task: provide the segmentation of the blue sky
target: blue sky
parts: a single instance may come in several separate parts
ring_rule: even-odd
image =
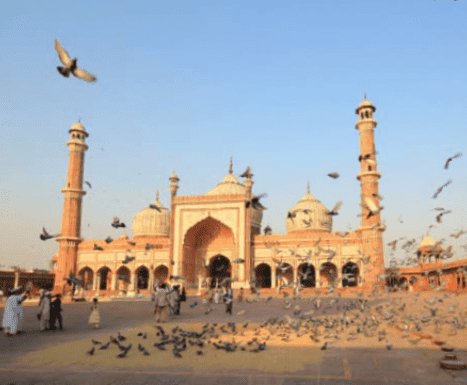
[[[357,180],[359,145],[355,111],[365,94],[377,109],[376,146],[384,219],[386,223],[385,244],[398,237],[419,238],[435,220],[437,205],[453,210],[430,234],[437,240],[444,238],[455,246],[456,260],[467,254],[460,246],[467,243],[467,236],[455,240],[448,235],[462,228],[466,214],[466,155],[452,162],[448,171],[443,169],[445,160],[459,151],[465,151],[467,118],[466,79],[467,4],[464,0],[394,1],[252,1],[169,1],[124,1],[106,2],[20,1],[2,2],[0,13],[0,233],[0,265],[47,268],[50,258],[58,250],[56,242],[38,240],[43,225],[50,233],[60,232],[64,188],[68,158],[68,130],[80,117],[89,134],[84,177],[93,187],[84,198],[82,236],[87,239],[100,239],[121,234],[109,226],[115,215],[130,226],[135,214],[153,201],[156,190],[160,191],[162,204],[169,206],[169,175],[174,169],[180,178],[179,195],[202,195],[216,186],[227,173],[231,155],[237,177],[250,165],[254,175],[253,193],[266,193],[263,226],[270,225],[275,233],[286,233],[285,214],[303,197],[309,180],[312,194],[329,209],[341,198],[344,204],[332,227],[335,232],[358,228],[360,186]],[[61,77],[56,70],[59,61],[53,45],[56,37],[79,65],[99,77],[96,84]],[[430,196],[449,179],[454,180],[435,201]],[[342,176],[335,181],[325,175],[337,170]]]

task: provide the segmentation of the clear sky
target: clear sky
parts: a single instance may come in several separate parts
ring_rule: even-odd
[[[360,170],[356,109],[365,95],[376,107],[376,146],[385,224],[384,243],[403,236],[420,241],[430,224],[436,224],[434,206],[453,210],[430,233],[436,239],[455,246],[455,260],[467,254],[461,246],[467,243],[467,235],[455,240],[448,235],[463,228],[466,216],[466,154],[444,170],[445,160],[459,151],[465,152],[467,112],[467,2],[462,0],[308,1],[24,1],[16,0],[0,4],[0,265],[45,268],[58,249],[56,242],[38,240],[43,226],[51,233],[60,232],[68,154],[68,128],[80,118],[89,133],[84,179],[93,184],[83,201],[82,238],[99,239],[122,234],[109,225],[116,215],[130,228],[135,215],[153,201],[157,189],[166,208],[170,198],[168,178],[174,169],[181,180],[178,195],[202,195],[216,186],[228,172],[229,158],[233,156],[234,174],[238,177],[250,165],[254,175],[253,194],[266,193],[263,226],[270,225],[275,233],[286,233],[286,213],[303,197],[309,180],[312,194],[329,209],[340,199],[344,203],[339,215],[334,218],[333,232],[359,227],[360,183],[355,179]],[[75,78],[64,79],[55,68],[60,64],[53,44],[56,37],[79,65],[96,75],[99,81],[91,85]],[[436,200],[431,197],[449,178],[453,181]],[[336,170],[342,176],[335,181],[325,175]]]

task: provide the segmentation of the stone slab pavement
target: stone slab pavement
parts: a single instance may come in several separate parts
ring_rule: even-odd
[[[296,385],[300,384],[337,385],[419,384],[436,385],[467,384],[467,371],[448,371],[440,369],[438,362],[444,354],[439,350],[401,349],[388,350],[379,348],[331,348],[325,351],[321,362],[304,366],[303,370],[290,373],[266,373],[253,370],[231,371],[227,370],[207,371],[194,370],[186,366],[182,368],[134,368],[116,367],[112,368],[88,367],[32,367],[20,362],[20,358],[32,350],[41,350],[56,344],[94,338],[98,339],[101,335],[138,327],[154,321],[152,302],[103,302],[100,307],[102,321],[100,330],[92,330],[87,323],[90,311],[88,303],[64,304],[64,332],[38,332],[38,320],[34,317],[38,309],[31,307],[25,307],[24,312],[25,318],[24,333],[20,336],[9,338],[0,335],[0,385],[105,384],[123,385],[156,384],[171,384],[216,385],[243,384],[256,385],[265,384]],[[266,304],[235,304],[233,316],[226,315],[223,305],[213,305],[213,312],[206,316],[202,305],[192,308],[188,307],[196,300],[192,298],[183,305],[181,317],[172,317],[172,321],[187,323],[196,322],[243,322],[246,318],[253,322],[261,322],[273,316],[293,315],[293,311],[285,311],[280,300],[273,300]],[[456,351],[459,359],[467,360],[467,351]],[[234,314],[240,308],[244,309],[247,315],[241,317]]]

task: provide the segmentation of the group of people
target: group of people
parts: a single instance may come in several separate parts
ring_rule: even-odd
[[[209,286],[202,292],[201,297],[203,301],[206,305],[206,315],[211,311],[210,304],[215,303],[219,303],[221,296],[223,299],[223,301],[226,306],[226,313],[232,315],[233,303],[233,291],[230,286],[219,288],[218,286],[214,289],[209,287]],[[243,294],[244,296],[243,288],[241,288],[240,293],[238,298],[240,303],[243,299]]]
[[[156,322],[160,322],[165,323],[169,314],[176,315],[180,315],[181,303],[186,301],[186,291],[185,287],[179,283],[172,283],[172,285],[167,283],[162,283],[154,287],[154,296],[153,300],[155,303],[155,308],[154,313],[156,316]],[[171,281],[174,277],[170,277]]]

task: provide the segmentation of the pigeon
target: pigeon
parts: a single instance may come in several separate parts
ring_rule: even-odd
[[[74,76],[80,79],[84,80],[88,82],[94,82],[98,79],[95,76],[89,73],[85,70],[81,68],[77,67],[77,58],[71,59],[67,51],[62,47],[57,39],[55,39],[55,48],[58,54],[60,60],[64,66],[63,67],[59,66],[57,68],[58,72],[63,76],[68,78],[71,72]]]
[[[70,274],[69,278],[64,278],[64,280],[66,280],[68,285],[72,286],[81,286],[81,283],[79,279],[74,274],[70,272]]]
[[[326,341],[323,346],[322,345],[321,350],[326,350],[327,348],[328,343]]]
[[[374,215],[378,214],[380,211],[384,209],[384,207],[382,206],[378,208],[374,202],[368,196],[364,196],[364,207],[370,211],[367,217],[367,219]]]
[[[149,207],[149,208],[154,209],[160,212],[161,212],[161,208],[158,206],[154,204],[150,204]]]
[[[443,186],[439,187],[433,197],[433,199],[436,199],[439,194],[440,194],[444,187],[448,186],[451,182],[452,184],[452,180],[448,180],[448,182],[446,182]]]
[[[94,346],[91,350],[86,353],[86,354],[91,356],[94,355],[95,349],[95,348]]]
[[[132,246],[135,246],[136,244],[136,242],[131,242],[130,240],[129,244]]]
[[[237,258],[233,260],[233,263],[239,263],[237,264],[243,263],[246,261],[243,259]]]
[[[253,175],[249,166],[248,166],[245,172],[241,175],[240,176],[240,177],[250,179],[254,176]]]
[[[372,154],[367,154],[363,156],[361,154],[358,159],[360,163],[362,160],[366,160],[370,159],[371,155]]]
[[[102,345],[99,349],[102,350],[106,350],[110,345],[111,341],[110,341],[107,343]]]
[[[124,223],[120,222],[120,221],[118,217],[114,217],[113,221],[111,225],[113,227],[117,229],[121,227],[124,228],[126,228],[126,225]]]
[[[203,355],[203,351],[199,350],[197,350],[196,353],[198,355]]]
[[[126,336],[125,338],[124,336],[119,333],[121,332],[118,332],[118,339],[119,341],[123,341],[126,340]]]
[[[263,194],[256,196],[249,201],[246,202],[246,208],[249,208],[250,206],[251,205],[253,209],[257,209],[266,210],[266,209],[259,201],[261,198],[267,196],[267,194]]]
[[[92,339],[92,343],[95,345],[102,345],[102,342]]]
[[[264,230],[264,235],[270,235],[272,234],[272,230],[270,226],[267,226]]]
[[[152,244],[147,243],[145,247],[145,250],[149,250],[154,248],[154,245]]]
[[[126,358],[127,354],[131,348],[132,346],[131,344],[115,357],[120,358]]]
[[[383,200],[383,197],[380,195],[376,193],[373,193],[372,196],[380,200]]]
[[[466,233],[466,232],[462,230],[457,233],[454,233],[450,235],[452,237],[456,238],[456,239],[460,237],[462,235]]]
[[[337,179],[339,176],[340,175],[336,172],[331,172],[333,173],[329,173],[328,176],[334,179]]]
[[[124,264],[127,264],[133,261],[134,259],[135,261],[135,257],[130,256],[126,256],[125,260],[121,262]]]
[[[288,212],[287,218],[292,220],[293,223],[293,219],[296,217],[296,213],[294,212]]]
[[[436,216],[436,221],[439,223],[441,223],[441,219],[443,215],[451,213],[451,210],[447,210],[449,211],[442,212]]]
[[[392,344],[391,346],[388,342],[386,345],[387,350],[391,350],[392,346]]]
[[[449,164],[452,160],[461,156],[462,156],[462,153],[458,153],[452,157],[448,158],[448,159],[445,164],[445,169],[448,169]]]
[[[45,228],[43,226],[43,232],[44,233],[40,234],[40,239],[43,241],[47,241],[45,240],[51,239],[58,236],[58,234],[56,235],[52,235],[48,234]]]
[[[195,302],[189,306],[191,307],[189,308],[193,308],[197,306],[198,304],[199,303]]]
[[[102,247],[98,246],[100,245],[94,244],[94,250],[97,251],[102,251],[103,250]]]
[[[85,181],[85,184],[89,186],[89,188],[92,188],[91,184],[87,181]]]
[[[331,211],[328,211],[327,214],[333,216],[338,215],[338,211],[341,207],[342,205],[342,201],[338,201]]]

